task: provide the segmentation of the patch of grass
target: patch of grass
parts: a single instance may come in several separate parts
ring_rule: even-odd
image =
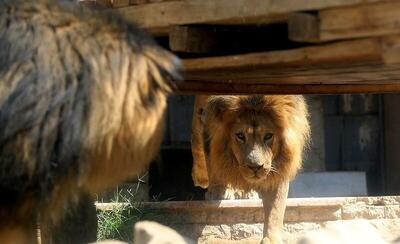
[[[131,206],[127,206],[123,207],[122,206],[111,210],[101,211],[98,212],[98,240],[113,239],[117,239],[123,241],[127,241],[131,242],[133,235],[133,227],[136,222],[140,220],[142,213]]]
[[[133,228],[135,223],[142,220],[155,220],[159,219],[160,213],[157,213],[155,210],[145,209],[141,207],[139,202],[134,202],[136,190],[130,191],[125,189],[123,193],[117,189],[118,195],[116,193],[111,201],[113,203],[124,203],[126,204],[113,208],[112,210],[108,210],[98,211],[97,217],[98,219],[98,229],[97,240],[103,240],[110,239],[119,240],[132,243],[133,239]]]
[[[147,210],[141,208],[137,202],[135,205],[129,204],[125,206],[118,207],[111,210],[99,211],[97,217],[98,215],[98,240],[102,240],[111,239],[124,241],[128,242],[132,242],[133,238],[133,228],[135,223],[142,220],[156,220],[160,219],[160,213],[158,213],[153,210]]]

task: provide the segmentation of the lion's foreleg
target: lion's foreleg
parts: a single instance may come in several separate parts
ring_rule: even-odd
[[[226,191],[226,187],[225,185],[221,185],[213,184],[210,182],[211,183],[208,188],[206,193],[205,194],[205,200],[225,200],[227,199],[225,195]]]
[[[192,136],[191,140],[192,148],[193,162],[192,173],[192,177],[195,186],[199,186],[205,189],[209,186],[208,172],[206,161],[205,151],[204,144],[204,123],[203,119],[204,115],[204,110],[205,102],[207,98],[206,96],[196,96],[195,100],[193,116],[192,121]]]
[[[288,194],[289,186],[289,182],[285,181],[276,188],[265,190],[261,192],[263,202],[264,214],[264,230],[262,243],[271,243],[275,244],[278,243],[282,243],[282,234],[281,234],[283,226],[284,215],[286,207],[286,201]]]

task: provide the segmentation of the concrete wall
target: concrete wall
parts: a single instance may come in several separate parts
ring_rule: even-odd
[[[324,129],[325,125],[324,116],[323,100],[323,96],[307,95],[306,98],[310,115],[310,123],[312,132],[310,149],[305,153],[305,157],[303,161],[303,171],[306,172],[325,171],[325,140]]]
[[[369,194],[379,194],[382,190],[382,166],[381,157],[382,135],[381,114],[379,111],[379,95],[340,95],[338,96],[324,96],[324,103],[325,139],[325,147],[326,169],[329,171],[365,171],[367,174],[367,181]]]

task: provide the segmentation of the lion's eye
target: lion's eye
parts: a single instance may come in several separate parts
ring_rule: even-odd
[[[267,142],[273,137],[273,134],[271,133],[267,133],[264,137],[264,141]]]
[[[235,134],[237,139],[241,142],[244,142],[245,141],[245,137],[244,133],[240,132],[239,132]]]

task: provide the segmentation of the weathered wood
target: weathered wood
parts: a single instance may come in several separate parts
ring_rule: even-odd
[[[337,8],[322,10],[315,15],[304,13],[298,13],[290,14],[288,18],[289,28],[289,38],[294,41],[315,42],[319,42],[344,39],[385,35],[390,34],[400,33],[400,2],[396,1],[388,1],[380,3],[362,5],[358,6]]]
[[[130,0],[112,0],[112,7],[118,8],[119,7],[125,7],[130,5]]]
[[[318,85],[322,84],[327,85],[347,84],[351,85],[360,84],[400,84],[400,65],[388,65],[376,63],[367,63],[363,64],[345,64],[340,66],[336,64],[332,66],[311,66],[307,65],[302,67],[288,68],[265,68],[245,70],[241,69],[225,71],[195,72],[186,74],[185,79],[191,81],[201,81],[214,83],[237,84],[250,84],[254,85],[263,84],[275,84]]]
[[[149,0],[130,0],[129,3],[130,1],[130,5],[136,5],[149,3]]]
[[[278,84],[280,85],[248,85],[244,84],[230,85],[225,85],[221,83],[216,84],[193,82],[187,82],[180,85],[177,94],[191,95],[196,94],[205,94],[209,95],[214,94],[277,94],[350,94],[365,93],[363,94],[372,93],[400,93],[400,84],[382,84],[378,86],[369,84],[365,85],[360,84],[354,85],[296,85]]]
[[[175,26],[170,29],[169,38],[169,45],[172,51],[180,52],[195,53],[204,53],[209,51],[213,49],[217,43],[216,37],[216,33],[215,29],[209,28],[196,27],[184,26]]]
[[[183,60],[186,70],[184,83],[179,86],[181,92],[197,94],[230,93],[240,94],[245,93],[271,93],[282,94],[286,93],[323,94],[352,93],[371,93],[400,92],[400,67],[399,60],[391,53],[398,53],[400,37],[396,36],[381,38],[375,38],[355,40],[289,50],[230,56]]]
[[[300,44],[289,41],[287,37],[287,26],[284,22],[270,25],[253,25],[244,27],[240,25],[201,25],[175,26],[170,29],[169,38],[170,49],[177,52],[201,54],[218,55],[222,55],[243,53],[258,52],[272,50],[279,50],[290,49],[300,47]]]
[[[319,42],[320,40],[319,33],[320,35],[319,23],[318,15],[309,13],[304,13],[298,12],[300,13],[293,13],[289,14],[288,21],[288,35],[289,39],[293,41],[306,42]]]
[[[394,35],[390,36],[386,36],[382,38],[381,37],[382,52],[384,63],[390,64],[393,63],[400,63],[400,35]]]
[[[195,72],[215,70],[224,70],[268,67],[272,68],[281,67],[296,67],[307,65],[339,64],[348,63],[373,62],[381,62],[382,56],[381,40],[377,39],[366,39],[362,40],[347,41],[330,44],[287,50],[237,55],[191,59],[184,60],[184,65],[187,72]],[[388,50],[393,48],[388,46]]]
[[[400,84],[382,84],[376,85],[372,84],[342,85],[328,85],[324,84],[308,85],[298,85],[278,84],[272,85],[260,84],[256,85],[242,84],[230,84],[216,83],[194,82],[185,82],[179,85],[178,94],[192,95],[195,94],[269,94],[333,94],[372,93],[400,93]]]
[[[130,4],[133,5],[145,4],[150,3],[168,2],[169,1],[184,1],[182,0],[130,0]]]
[[[129,6],[130,2],[130,0],[95,0],[94,2],[98,5],[106,7],[110,7],[114,8],[123,7]],[[84,2],[83,0],[82,2]]]
[[[127,7],[130,3],[130,0],[80,0],[79,3],[82,4],[83,4],[89,7],[111,8]]]
[[[123,15],[127,20],[132,21],[147,29],[166,29],[171,26],[198,23],[240,24],[269,23],[285,20],[288,13],[296,11],[315,10],[333,7],[348,6],[358,4],[384,1],[382,0],[327,0],[323,1],[317,0],[271,0],[267,1],[263,0],[192,0],[188,1],[176,1],[137,5],[115,10]]]

